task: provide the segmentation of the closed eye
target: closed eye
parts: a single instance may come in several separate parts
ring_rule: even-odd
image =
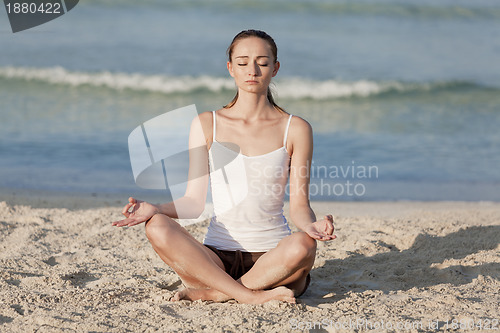
[[[259,66],[266,67],[268,66],[267,62],[266,64],[258,64]],[[245,63],[241,63],[243,64],[238,64],[238,66],[244,66],[248,65]]]

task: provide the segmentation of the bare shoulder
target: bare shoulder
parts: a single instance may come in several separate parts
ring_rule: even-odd
[[[291,120],[288,135],[287,145],[287,149],[291,156],[294,156],[294,152],[301,152],[307,155],[309,155],[312,150],[313,140],[312,130],[312,126],[304,119],[298,116],[294,115]]]
[[[204,112],[203,112],[198,115],[198,119],[199,119],[204,129],[205,129],[206,126],[211,127],[212,125],[212,120],[213,118],[212,111],[206,111]]]
[[[304,119],[299,116],[294,115],[291,120],[290,124],[289,133],[290,138],[295,139],[304,139],[310,137],[312,134],[312,126]]]
[[[192,129],[199,130],[199,126],[201,126],[202,131],[204,135],[207,145],[211,143],[212,134],[213,128],[213,118],[212,111],[207,111],[199,114],[193,119],[192,124]]]

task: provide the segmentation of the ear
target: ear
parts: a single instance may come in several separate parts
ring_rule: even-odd
[[[274,69],[272,75],[272,77],[276,76],[278,71],[280,67],[280,64],[278,60],[274,65]]]
[[[231,62],[229,60],[227,63],[227,68],[229,72],[229,73],[233,78],[234,76],[233,67]]]

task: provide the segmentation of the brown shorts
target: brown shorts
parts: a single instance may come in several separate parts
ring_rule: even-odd
[[[237,280],[252,268],[255,263],[265,252],[246,252],[237,250],[235,251],[219,250],[212,246],[203,244],[208,248],[214,252],[221,260],[224,266],[226,273],[230,275],[233,279]],[[304,288],[301,292],[297,297],[300,297],[307,289],[310,283],[311,278],[309,273],[306,278],[306,284]]]

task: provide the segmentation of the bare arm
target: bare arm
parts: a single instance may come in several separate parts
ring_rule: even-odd
[[[313,138],[311,126],[304,120],[297,117],[294,124],[293,133],[290,137],[292,146],[292,152],[290,168],[290,215],[293,223],[301,230],[307,233],[313,238],[319,240],[327,240],[334,239],[333,233],[334,229],[333,224],[333,217],[329,214],[319,221],[310,206],[309,195],[310,170],[313,153]]]
[[[172,202],[166,203],[158,206],[158,212],[166,215],[172,218],[180,218],[187,219],[198,218],[204,210],[208,188],[209,174],[208,156],[207,145],[201,118],[207,116],[204,114],[193,119],[190,130],[189,145],[189,162],[188,181],[186,190],[184,196]]]

